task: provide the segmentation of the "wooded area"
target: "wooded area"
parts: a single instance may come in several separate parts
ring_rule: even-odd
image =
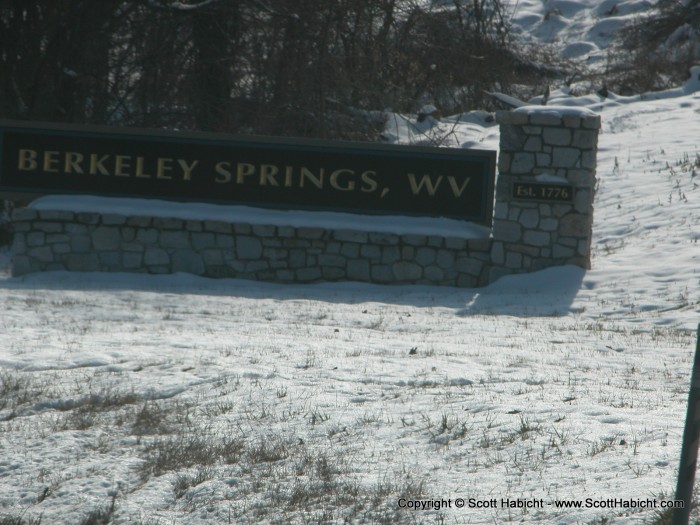
[[[415,113],[425,104],[434,104],[444,115],[494,107],[485,91],[497,91],[522,97],[543,93],[548,83],[590,80],[592,87],[604,86],[623,95],[665,88],[683,81],[697,54],[700,0],[660,0],[653,14],[630,27],[611,51],[605,71],[587,72],[584,64],[565,63],[555,55],[511,41],[510,24],[518,3],[493,0],[0,0],[0,117],[5,118],[274,135],[378,140],[386,110]]]
[[[203,0],[175,2],[171,0],[126,1],[118,0],[0,0],[0,117],[6,118],[267,134],[374,140],[382,126],[382,110],[415,112],[428,101],[447,113],[486,108],[490,103],[484,91],[496,88],[507,92],[510,84],[542,73],[509,50],[509,12],[499,0],[450,0],[437,7],[413,0]]]

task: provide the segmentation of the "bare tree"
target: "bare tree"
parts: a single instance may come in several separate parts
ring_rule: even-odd
[[[483,91],[497,86],[502,92],[523,76],[522,60],[509,47],[509,13],[500,0],[454,0],[435,7],[411,0],[100,0],[0,0],[0,116],[73,122],[98,122],[122,125],[376,140],[382,128],[374,110],[416,111],[427,98],[449,113],[476,108],[487,109],[491,101],[484,98]]]

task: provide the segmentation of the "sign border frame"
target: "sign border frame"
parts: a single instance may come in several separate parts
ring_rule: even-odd
[[[233,143],[239,145],[263,150],[267,147],[279,149],[288,148],[303,151],[365,153],[375,156],[393,157],[404,157],[411,154],[419,155],[427,159],[434,158],[457,160],[477,157],[485,159],[487,172],[484,182],[485,190],[480,197],[482,212],[480,219],[460,218],[448,215],[443,217],[492,227],[495,190],[497,151],[493,150],[430,147],[422,145],[401,145],[366,142],[289,137],[278,137],[259,135],[240,135],[227,133],[141,128],[117,127],[97,125],[31,121],[21,121],[0,119],[0,170],[3,162],[4,136],[6,132],[21,131],[77,138],[92,132],[101,138],[128,139],[157,143],[161,139],[171,143],[196,144],[222,146]],[[229,202],[213,199],[180,199],[171,197],[75,191],[79,194],[125,198],[156,199],[179,202],[197,202],[224,205],[242,205],[261,208],[343,213],[362,215],[410,216],[432,218],[442,216],[422,213],[399,212],[377,209],[368,210],[343,208],[339,209],[294,205],[287,207],[277,203]],[[0,195],[17,199],[29,199],[51,194],[70,195],[71,191],[47,190],[38,189],[33,191],[13,186],[3,186],[0,173]]]

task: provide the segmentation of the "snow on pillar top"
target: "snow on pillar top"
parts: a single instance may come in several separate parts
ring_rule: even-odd
[[[601,125],[600,116],[587,108],[563,106],[551,106],[530,105],[520,107],[512,111],[496,111],[496,119],[499,124],[522,126],[528,125],[561,127],[579,129],[599,129]]]

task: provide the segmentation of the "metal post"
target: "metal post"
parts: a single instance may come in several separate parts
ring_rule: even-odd
[[[700,436],[700,324],[697,334],[695,357],[692,371],[685,424],[676,492],[676,500],[682,500],[684,504],[682,509],[674,509],[671,525],[688,525],[690,516]]]

